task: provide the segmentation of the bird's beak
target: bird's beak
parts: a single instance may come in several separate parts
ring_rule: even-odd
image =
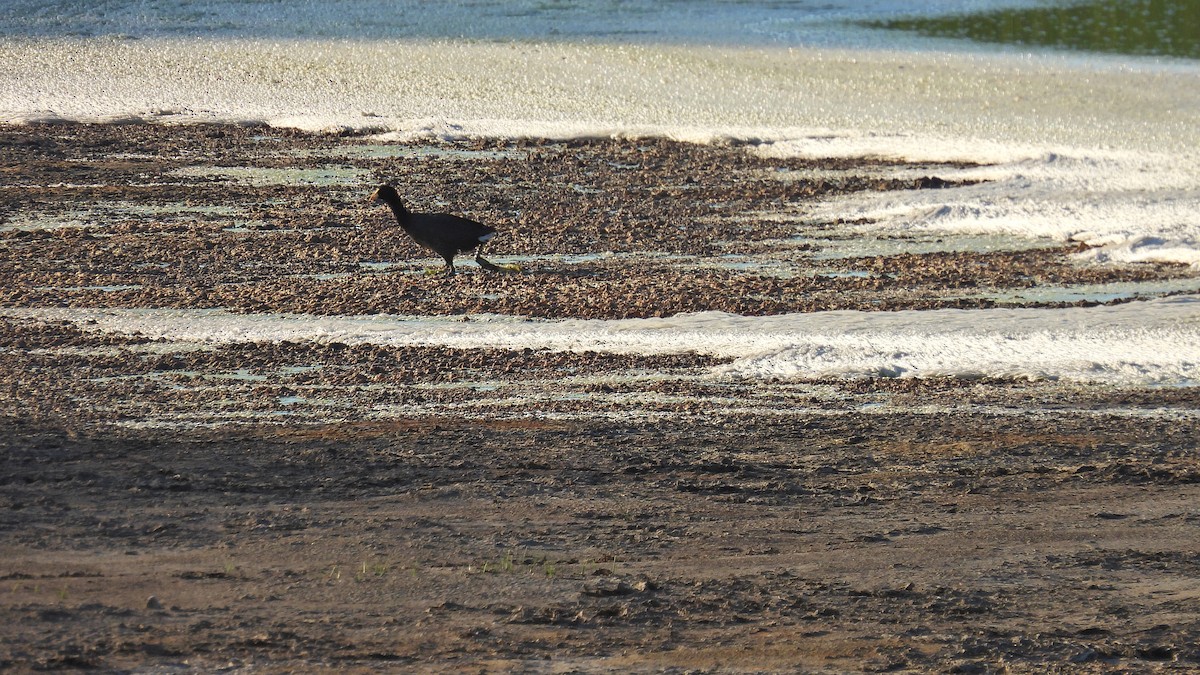
[[[375,190],[368,198],[368,201],[374,203],[378,203],[382,201],[382,200],[379,194],[379,190]]]

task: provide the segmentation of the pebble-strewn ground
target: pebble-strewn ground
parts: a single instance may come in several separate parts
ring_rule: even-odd
[[[1094,302],[1071,288],[1142,281],[1157,294],[1187,290],[1197,273],[1180,266],[1089,266],[1073,260],[1074,244],[995,239],[987,246],[862,234],[856,223],[813,222],[806,214],[817,199],[857,190],[946,189],[945,168],[877,161],[761,160],[747,147],[704,147],[657,140],[387,144],[372,139],[307,136],[258,127],[62,126],[0,128],[0,669],[85,668],[172,671],[867,672],[1184,672],[1200,668],[1198,391],[1194,388],[1113,388],[1052,382],[884,379],[757,382],[720,377],[723,360],[706,356],[350,345],[330,341],[187,343],[100,332],[86,322],[36,316],[38,307],[225,308],[236,312],[624,318],[716,309],[744,314],[1033,304],[1023,293],[1049,304]],[[366,195],[381,182],[394,182],[414,209],[460,212],[501,229],[487,256],[523,267],[522,274],[485,273],[464,256],[454,279],[424,273],[441,262],[415,246]]]
[[[544,317],[610,318],[659,316],[710,309],[758,315],[829,309],[884,309],[992,306],[987,292],[1051,285],[1196,276],[1185,266],[1100,267],[1071,264],[1068,244],[1030,249],[828,258],[842,235],[833,223],[801,223],[805,209],[819,199],[856,190],[944,189],[937,166],[917,167],[917,178],[888,177],[898,165],[868,160],[827,162],[757,159],[743,147],[707,147],[656,140],[486,143],[412,146],[381,145],[367,140],[285,135],[263,129],[132,127],[55,127],[1,130],[0,273],[8,280],[0,290],[0,306],[224,307],[253,312],[456,314],[485,312]],[[523,265],[524,275],[485,274],[464,256],[463,273],[449,282],[427,278],[424,268],[440,269],[441,260],[416,246],[397,228],[388,210],[366,201],[374,184],[393,182],[415,211],[454,211],[500,228],[487,254]]]

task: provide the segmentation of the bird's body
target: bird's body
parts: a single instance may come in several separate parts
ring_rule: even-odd
[[[460,252],[477,251],[476,260],[483,268],[495,271],[505,271],[482,258],[482,246],[496,235],[496,228],[462,217],[445,213],[413,213],[406,208],[395,189],[387,185],[382,185],[369,197],[372,201],[386,203],[392,211],[398,223],[415,242],[441,256],[446,261],[446,276],[455,275],[454,258]]]

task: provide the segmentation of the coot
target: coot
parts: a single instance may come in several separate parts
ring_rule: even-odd
[[[496,235],[495,228],[462,217],[444,213],[412,213],[404,205],[396,190],[391,185],[382,185],[370,195],[370,201],[386,203],[391,209],[399,224],[416,243],[439,254],[446,261],[446,276],[455,275],[454,258],[459,252],[476,251],[476,262],[485,269],[493,271],[514,271],[497,266],[482,258],[483,245]]]

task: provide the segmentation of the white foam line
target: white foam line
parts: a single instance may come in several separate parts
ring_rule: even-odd
[[[193,343],[306,341],[390,345],[439,345],[458,348],[538,349],[646,354],[697,353],[736,359],[713,373],[719,377],[754,379],[801,379],[825,377],[1016,377],[1116,384],[1194,385],[1200,382],[1200,297],[1189,296],[1089,308],[958,310],[879,312],[840,311],[758,317],[709,312],[658,319],[616,320],[527,320],[511,317],[484,316],[471,320],[393,316],[327,316],[229,313],[221,310],[36,308],[0,310],[0,315],[72,321],[84,329]]]
[[[998,164],[981,167],[936,170],[942,178],[980,183],[944,190],[866,191],[827,200],[807,210],[806,215],[817,220],[858,219],[871,223],[861,229],[897,233],[928,231],[979,234],[1000,233],[1033,238],[1046,237],[1061,241],[1081,241],[1093,247],[1078,257],[1094,261],[1186,263],[1200,269],[1200,183],[1195,178],[1200,156],[1188,147],[1171,154],[1071,148],[1044,149],[980,145],[975,160],[990,158]],[[844,143],[826,140],[816,144],[800,140],[778,142],[759,149],[766,156],[878,155],[937,160],[965,160],[951,144],[931,142],[924,153],[894,139],[875,139],[874,144],[864,144],[861,139],[846,139]]]

